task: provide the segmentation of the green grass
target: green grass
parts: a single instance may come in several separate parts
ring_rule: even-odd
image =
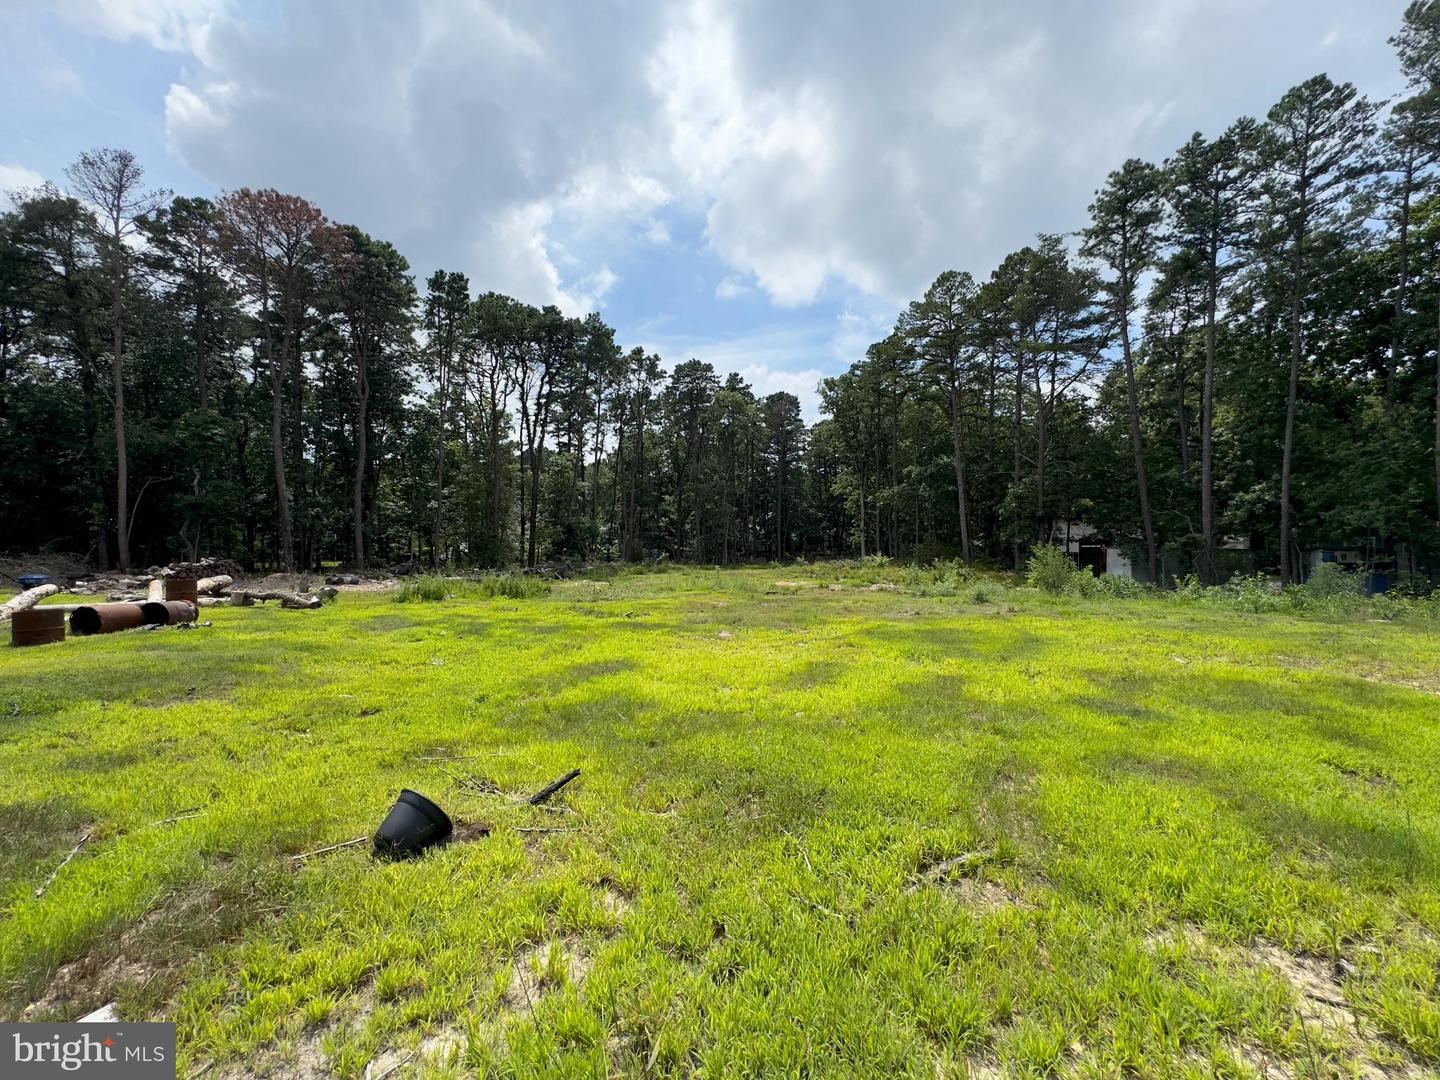
[[[178,1021],[182,1075],[268,1068],[424,1076],[1256,1076],[1432,1075],[1440,1064],[1440,640],[1431,621],[1307,618],[1177,600],[1057,597],[951,574],[950,586],[855,565],[671,572],[558,583],[548,595],[396,605],[388,595],[345,594],[323,610],[207,609],[213,627],[84,639],[0,656],[0,1016],[70,1019],[113,998],[127,1017]],[[482,835],[407,864],[374,864],[362,845],[295,863],[290,856],[371,832],[402,786],[425,792]],[[512,802],[574,767],[584,771],[547,812]],[[93,835],[37,900],[35,893],[89,828]]]
[[[550,590],[550,584],[537,576],[514,573],[482,575],[474,578],[450,578],[438,576],[421,576],[404,581],[393,597],[397,602],[435,602],[451,599],[489,599],[499,597],[511,599],[524,599],[547,595]]]

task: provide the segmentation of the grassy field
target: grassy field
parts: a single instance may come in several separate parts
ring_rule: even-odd
[[[997,586],[945,597],[836,577],[824,567],[656,574],[559,583],[548,596],[399,603],[387,595],[346,594],[320,612],[210,608],[213,625],[0,652],[0,1017],[68,1019],[115,999],[123,1016],[179,1022],[182,1076],[721,1076],[1429,1076],[1440,1070],[1440,644],[1434,624],[1252,614],[1172,600],[1060,599]],[[410,864],[376,864],[362,845],[297,861],[291,856],[372,832],[401,787],[417,788],[450,810],[467,838]],[[584,771],[548,812],[516,802],[574,766]]]

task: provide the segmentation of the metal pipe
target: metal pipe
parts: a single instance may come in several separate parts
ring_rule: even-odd
[[[163,626],[174,625],[196,621],[198,613],[197,605],[193,602],[173,600],[147,602],[140,605],[144,624]]]
[[[108,633],[134,628],[142,624],[143,616],[140,603],[108,603],[78,607],[71,615],[70,625],[72,634],[79,636]]]

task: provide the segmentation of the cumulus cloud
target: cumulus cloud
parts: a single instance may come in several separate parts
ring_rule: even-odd
[[[54,10],[73,24],[117,41],[141,40],[155,48],[167,51],[183,51],[197,49],[205,29],[225,8],[227,0],[55,0]]]
[[[1074,229],[1103,174],[1129,156],[1163,157],[1195,129],[1217,130],[1242,112],[1262,112],[1286,86],[1331,63],[1334,74],[1382,94],[1396,82],[1385,42],[1405,2],[1132,0],[1109,5],[1047,5],[1042,19],[1029,7],[922,0],[898,12],[891,5],[776,5],[753,0],[577,7],[558,19],[550,9],[472,1],[404,6],[370,0],[284,4],[264,20],[246,20],[217,0],[63,0],[106,33],[192,51],[194,63],[169,92],[165,114],[171,143],[192,166],[220,186],[271,184],[309,195],[334,215],[396,239],[421,268],[460,264],[483,285],[570,307],[602,295],[604,252],[635,241],[668,245],[674,213],[697,214],[705,221],[704,243],[733,274],[716,292],[722,299],[749,281],[782,307],[853,292],[898,303],[950,265],[982,273],[1037,231]]]

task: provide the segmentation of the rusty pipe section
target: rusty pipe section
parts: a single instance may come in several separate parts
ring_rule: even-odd
[[[138,603],[108,603],[77,607],[71,614],[70,625],[72,634],[78,636],[108,633],[135,628],[143,623],[142,605]]]
[[[140,605],[143,622],[148,625],[167,626],[195,622],[198,614],[198,605],[192,602],[180,600],[149,601]]]

